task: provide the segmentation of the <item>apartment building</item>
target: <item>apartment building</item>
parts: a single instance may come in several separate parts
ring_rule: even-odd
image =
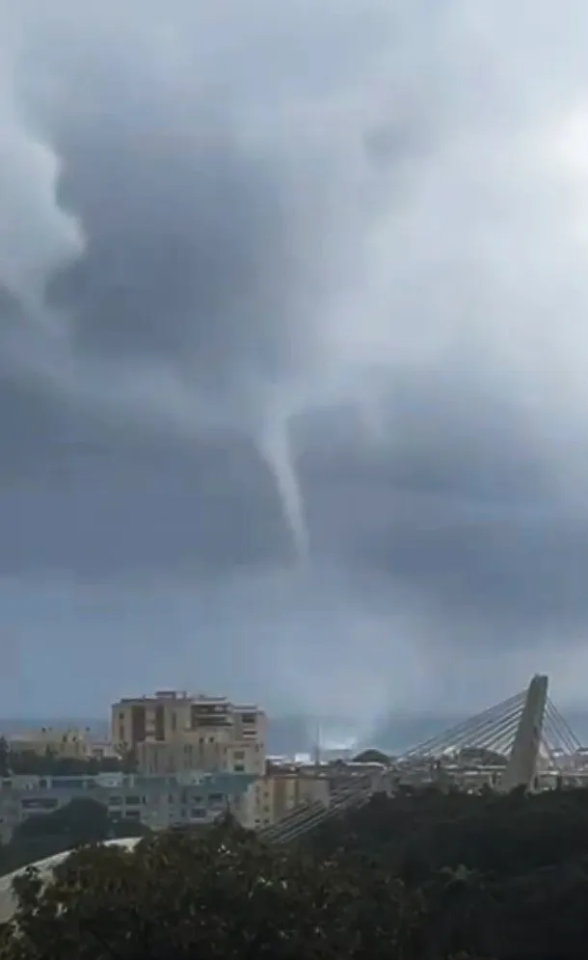
[[[328,778],[316,773],[309,773],[293,768],[288,770],[273,772],[257,779],[243,797],[241,819],[246,825],[254,830],[274,824],[296,807],[318,801],[327,806],[330,798],[330,784]]]
[[[245,823],[251,806],[245,799],[256,781],[255,776],[240,773],[156,775],[109,773],[92,776],[14,776],[0,780],[0,841],[6,843],[20,823],[32,817],[53,812],[75,799],[90,799],[103,804],[107,809],[111,820],[139,821],[154,831],[178,825],[200,825],[209,823],[225,811],[230,811]]]
[[[215,771],[262,775],[265,769],[267,717],[257,705],[232,703],[228,698],[189,694],[172,690],[156,692],[153,696],[142,696],[138,698],[124,698],[112,705],[111,716],[111,729],[112,741],[119,750],[132,749],[136,755],[139,771],[148,774],[170,774],[188,770]]]
[[[139,770],[146,777],[178,776],[192,772],[249,777],[248,789],[232,792],[231,811],[245,826],[254,829],[273,824],[297,806],[319,800],[328,804],[330,792],[329,780],[321,769],[294,767],[266,769],[267,716],[257,705],[235,703],[226,698],[163,689],[150,696],[122,699],[112,705],[111,728],[113,744],[118,750],[133,749]]]

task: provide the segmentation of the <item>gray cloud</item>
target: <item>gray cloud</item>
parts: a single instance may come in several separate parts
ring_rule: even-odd
[[[128,129],[113,121],[116,137],[103,130],[100,177],[96,184],[92,159],[97,149],[93,140],[70,153],[63,174],[63,197],[81,214],[88,241],[87,254],[53,281],[54,301],[72,313],[75,345],[83,351],[136,362],[146,356],[164,362],[170,359],[189,374],[203,394],[225,396],[238,392],[244,378],[243,392],[253,388],[256,380],[284,374],[296,360],[282,333],[289,317],[283,316],[295,294],[296,265],[287,250],[287,231],[270,170],[259,169],[245,158],[232,157],[230,143],[208,144],[186,155],[172,145],[158,156],[156,137],[166,138],[164,117],[151,116],[152,130]]]
[[[9,585],[19,580],[32,599],[15,613],[29,646],[43,645],[40,590],[73,591],[66,634],[97,637],[96,612],[72,600],[91,583],[118,611],[126,590],[133,609],[111,643],[125,650],[123,674],[132,682],[134,644],[150,618],[148,684],[165,669],[156,645],[173,601],[182,607],[182,638],[189,619],[212,635],[211,682],[228,683],[236,661],[244,688],[314,710],[324,694],[319,677],[333,673],[328,708],[350,710],[358,698],[377,704],[413,685],[415,702],[456,696],[433,688],[436,676],[455,686],[457,649],[467,671],[481,670],[500,693],[505,676],[575,652],[587,616],[583,572],[588,552],[585,326],[586,104],[588,77],[573,23],[585,16],[577,1],[567,0],[556,17],[546,3],[515,10],[497,1],[480,6],[383,3],[294,5],[224,3],[208,11],[185,3],[106,5],[82,11],[61,0],[47,9],[30,0],[16,13],[6,6],[0,111],[7,230],[0,234],[0,428],[2,448],[0,571]],[[300,486],[311,553],[299,570],[282,497],[296,511],[292,475]],[[179,675],[194,670],[200,648],[181,639],[176,648]],[[576,688],[566,666],[558,668],[570,697]]]

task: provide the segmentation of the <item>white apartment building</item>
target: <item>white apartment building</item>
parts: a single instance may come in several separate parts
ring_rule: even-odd
[[[247,826],[254,825],[250,799],[257,777],[244,774],[209,774],[187,773],[175,775],[153,775],[110,773],[91,776],[16,776],[0,779],[0,842],[8,844],[16,827],[32,817],[55,812],[75,799],[90,799],[106,806],[110,820],[137,821],[155,831],[178,825],[201,825],[210,823],[221,814],[230,810]]]
[[[168,690],[137,698],[123,698],[111,706],[111,734],[113,743],[119,750],[132,749],[136,755],[139,771],[146,774],[172,774],[191,770],[239,773],[261,776],[265,773],[267,717],[257,705],[232,703],[225,697],[215,697]]]

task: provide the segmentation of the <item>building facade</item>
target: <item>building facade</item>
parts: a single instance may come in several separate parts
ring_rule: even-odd
[[[138,822],[155,831],[174,826],[208,824],[228,810],[244,821],[249,814],[250,804],[246,799],[257,778],[251,775],[236,773],[200,774],[192,773],[160,775],[109,773],[93,776],[57,776],[53,777],[17,776],[0,779],[0,840],[7,844],[17,826],[31,817],[54,812],[74,800],[91,799],[104,805],[112,821]]]
[[[330,781],[321,767],[268,764],[266,750],[267,717],[257,705],[235,703],[225,698],[163,690],[152,695],[118,700],[111,708],[111,743],[98,746],[85,737],[70,734],[53,737],[46,733],[30,740],[42,753],[55,741],[57,755],[84,758],[132,753],[134,763],[122,772],[77,776],[9,776],[0,781],[0,840],[6,842],[20,823],[33,816],[50,813],[79,798],[90,798],[105,805],[111,820],[138,821],[154,831],[185,824],[207,824],[224,811],[230,811],[246,828],[259,829],[273,824],[300,805],[329,800]]]
[[[111,734],[113,743],[119,751],[132,750],[140,771],[147,774],[170,774],[193,770],[264,775],[266,759],[266,737],[267,719],[265,714],[257,705],[235,704],[224,697],[193,696],[177,691],[157,691],[154,696],[135,698],[124,698],[111,706]]]
[[[243,822],[252,829],[259,829],[274,824],[297,807],[319,801],[328,806],[330,796],[330,784],[328,778],[317,773],[305,772],[299,769],[291,769],[282,771],[274,771],[257,779],[244,797],[244,803],[249,804],[243,814]]]
[[[49,727],[43,727],[37,730],[30,730],[25,733],[13,735],[6,740],[10,749],[18,752],[34,754],[38,756],[45,756],[49,754],[59,759],[80,760],[90,759],[93,755],[93,745],[89,730],[72,728],[62,730]]]

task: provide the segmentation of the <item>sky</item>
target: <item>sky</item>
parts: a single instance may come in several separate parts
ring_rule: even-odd
[[[388,711],[475,711],[520,689],[534,671],[551,673],[553,698],[561,707],[588,705],[588,378],[588,61],[584,55],[588,10],[579,0],[477,0],[311,0],[103,1],[0,0],[0,610],[2,715],[104,715],[115,698],[171,687],[258,700],[271,712],[351,717],[363,728]]]

